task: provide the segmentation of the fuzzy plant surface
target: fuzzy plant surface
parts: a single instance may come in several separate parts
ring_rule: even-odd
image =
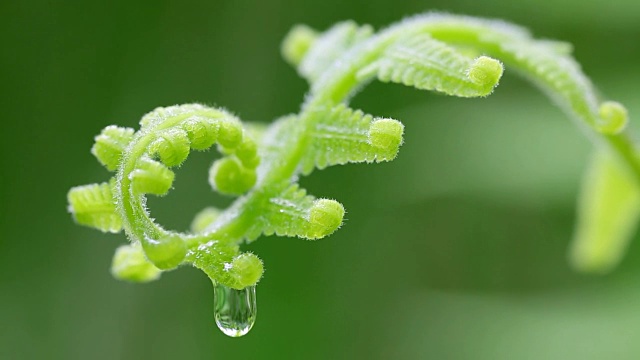
[[[228,111],[199,104],[189,104],[158,108],[143,116],[138,130],[109,125],[97,136],[91,152],[114,176],[103,183],[74,187],[68,193],[69,210],[77,223],[115,234],[124,230],[130,242],[117,248],[110,271],[116,278],[136,282],[157,280],[162,273],[187,264],[202,270],[224,294],[250,288],[255,301],[255,286],[263,274],[263,263],[255,254],[240,251],[240,245],[270,234],[314,240],[326,237],[341,227],[345,210],[337,200],[313,197],[297,184],[299,177],[329,166],[348,163],[392,161],[403,142],[404,125],[397,120],[379,117],[348,106],[352,96],[372,81],[391,82],[459,97],[484,97],[492,94],[505,69],[520,74],[537,86],[574,119],[576,124],[595,144],[594,158],[586,174],[578,206],[578,221],[569,259],[576,269],[594,272],[608,271],[620,261],[640,214],[640,157],[626,130],[628,119],[626,108],[614,101],[603,101],[572,56],[570,43],[534,39],[526,29],[501,21],[436,13],[429,13],[405,19],[377,32],[371,27],[346,20],[321,33],[303,25],[295,26],[285,38],[281,50],[284,57],[309,83],[310,89],[298,113],[278,119],[268,126],[244,123]],[[213,163],[208,175],[212,189],[237,198],[228,209],[207,208],[195,216],[191,230],[184,232],[166,229],[155,222],[146,206],[146,195],[163,196],[172,188],[174,169],[182,164],[192,150],[203,151],[215,145],[223,157]]]

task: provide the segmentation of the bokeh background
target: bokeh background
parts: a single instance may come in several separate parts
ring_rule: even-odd
[[[350,19],[380,27],[409,15],[433,9],[504,19],[527,26],[539,36],[573,42],[576,56],[603,94],[626,104],[636,125],[640,123],[640,2],[635,0],[493,1],[438,0],[296,1],[33,1],[3,1],[0,5],[0,69],[2,92],[0,206],[0,359],[589,359],[639,359],[640,351],[640,239],[635,239],[622,265],[612,275],[589,276],[572,273],[565,260],[574,220],[574,207],[580,176],[592,146],[547,99],[508,71],[494,96],[478,100],[454,99],[393,85],[374,84],[355,98],[353,106],[373,114],[401,119],[406,125],[406,141],[396,162],[376,165],[349,165],[316,172],[301,182],[314,195],[339,199],[348,210],[346,225],[333,236],[313,243],[297,239],[268,237],[247,246],[265,261],[266,273],[258,288],[258,322],[246,338],[230,339],[216,329],[212,316],[212,285],[201,272],[188,268],[164,274],[161,281],[137,286],[114,280],[108,271],[114,249],[126,240],[123,235],[107,235],[75,225],[66,210],[66,192],[71,186],[103,181],[109,176],[89,152],[94,136],[108,124],[136,127],[141,115],[157,106],[197,101],[228,107],[246,120],[267,121],[298,110],[307,86],[279,56],[279,43],[292,25],[303,22],[321,30],[340,20]],[[193,154],[177,175],[175,188],[166,198],[149,200],[153,215],[169,228],[186,229],[194,213],[209,204],[226,205],[231,200],[212,193],[206,182],[206,170],[217,154],[213,152]]]

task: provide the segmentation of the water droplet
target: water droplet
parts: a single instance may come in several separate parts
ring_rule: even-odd
[[[256,318],[256,291],[255,286],[250,286],[240,290],[233,289],[220,284],[214,284],[214,315],[216,324],[221,331],[225,334],[232,337],[239,337],[245,335],[251,330]]]

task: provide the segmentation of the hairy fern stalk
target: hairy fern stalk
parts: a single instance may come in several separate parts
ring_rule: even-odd
[[[591,138],[596,146],[593,162],[587,173],[579,202],[577,231],[570,253],[571,263],[580,270],[603,272],[618,263],[631,236],[640,213],[640,161],[635,147],[626,132],[627,110],[617,102],[600,100],[590,82],[570,55],[571,45],[562,42],[533,39],[525,29],[505,22],[444,14],[430,13],[409,18],[376,33],[370,26],[360,26],[350,21],[340,23],[321,33],[303,25],[294,27],[282,43],[282,55],[310,83],[310,90],[298,114],[280,118],[267,128],[244,123],[225,110],[194,104],[158,108],[142,117],[139,130],[108,125],[97,137],[92,152],[103,166],[116,174],[106,183],[74,187],[68,193],[69,209],[77,222],[107,232],[125,232],[131,242],[116,249],[112,267],[113,276],[123,280],[144,282],[157,279],[162,272],[188,263],[204,271],[217,286],[238,290],[254,286],[263,275],[263,264],[255,254],[240,252],[239,244],[253,241],[263,234],[318,239],[326,237],[341,226],[345,210],[336,200],[314,198],[297,184],[298,176],[336,164],[389,161],[395,158],[403,141],[404,126],[397,120],[377,117],[348,106],[350,97],[371,81],[393,82],[459,97],[486,97],[497,86],[505,68],[523,75],[558,103]],[[227,210],[207,208],[197,215],[189,232],[168,230],[155,223],[145,205],[147,195],[163,196],[171,189],[174,176],[173,167],[180,165],[192,150],[206,150],[215,144],[223,156],[210,168],[209,181],[214,191],[239,197]]]

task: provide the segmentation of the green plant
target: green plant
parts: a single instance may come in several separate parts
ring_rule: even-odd
[[[108,125],[97,138],[91,151],[108,170],[117,172],[109,182],[72,188],[68,194],[69,208],[77,222],[107,232],[125,231],[131,243],[117,248],[111,269],[115,278],[138,282],[155,280],[163,272],[188,263],[204,271],[214,283],[216,323],[227,335],[240,336],[250,330],[255,318],[255,286],[263,274],[263,263],[252,253],[240,253],[239,244],[256,240],[261,234],[320,239],[334,232],[342,223],[345,208],[335,200],[313,198],[297,185],[298,175],[309,175],[314,169],[351,162],[377,162],[394,160],[403,139],[404,126],[397,120],[375,117],[348,107],[349,98],[374,78],[461,97],[484,97],[491,93],[503,75],[503,65],[527,77],[569,113],[596,144],[598,151],[586,178],[579,208],[579,221],[570,260],[579,270],[606,271],[619,261],[639,215],[640,201],[637,184],[640,179],[640,163],[633,143],[626,134],[627,112],[621,104],[609,101],[600,102],[589,80],[581,73],[579,65],[570,57],[571,45],[561,42],[532,39],[526,30],[504,22],[441,14],[427,14],[407,19],[375,34],[370,26],[359,26],[349,21],[338,24],[321,34],[305,26],[295,26],[283,41],[282,54],[312,86],[299,114],[282,117],[266,128],[253,124],[242,124],[235,116],[223,110],[195,104],[158,108],[142,117],[140,131]],[[171,187],[175,174],[168,168],[179,166],[192,150],[205,150],[216,144],[224,156],[212,165],[208,178],[215,191],[240,197],[225,211],[209,207],[196,216],[189,233],[166,230],[154,222],[145,206],[146,194],[165,195]]]

